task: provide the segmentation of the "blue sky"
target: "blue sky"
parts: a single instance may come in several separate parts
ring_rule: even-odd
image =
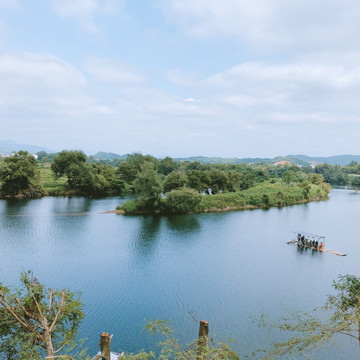
[[[289,154],[328,156],[338,154],[360,154],[359,134],[360,130],[360,23],[357,16],[360,12],[360,3],[354,0],[291,0],[0,0],[0,140],[10,139],[20,143],[41,145],[54,150],[82,149],[88,152],[107,151],[121,154],[139,151],[161,157],[167,155],[175,157],[195,155],[237,157],[270,157]]]

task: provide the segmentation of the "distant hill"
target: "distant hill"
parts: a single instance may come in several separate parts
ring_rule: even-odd
[[[360,163],[360,155],[337,155],[329,157],[312,157],[304,155],[288,155],[287,157],[295,158],[309,163],[311,162],[320,163],[327,163],[331,165],[339,165],[344,166],[348,165],[351,161],[355,161],[359,163]]]
[[[281,161],[288,161],[293,164],[300,165],[304,165],[326,163],[333,165],[347,166],[352,161],[360,162],[360,155],[338,155],[327,157],[314,157],[301,154],[296,155],[292,155],[280,156],[272,158],[234,158],[216,157],[196,156],[177,158],[173,158],[174,161],[188,161],[193,162],[197,161],[203,164],[242,164],[265,163],[272,164]],[[25,150],[32,154],[35,154],[41,151],[44,151],[48,153],[55,153],[55,151],[41,146],[33,145],[20,144],[10,140],[0,140],[0,154],[9,154],[15,151]],[[120,155],[115,153],[101,151],[93,155],[96,159],[112,161],[118,159],[122,160],[127,158],[129,154]]]
[[[1,141],[0,142],[0,153],[3,154],[8,154],[13,152],[14,151],[18,151],[22,150],[27,151],[32,154],[36,154],[38,152],[42,151],[46,151],[47,153],[51,153],[55,151],[40,146],[20,144],[15,142],[11,140],[3,140]]]
[[[108,152],[98,152],[92,156],[100,160],[107,160],[122,159],[126,159],[128,156],[128,154],[123,155],[119,155],[114,153]]]
[[[302,165],[308,165],[308,162],[303,160],[299,158],[294,158],[290,156],[285,157],[279,156],[272,159],[268,158],[232,158],[212,157],[196,156],[191,157],[183,158],[174,158],[173,161],[189,161],[193,162],[197,161],[203,164],[244,164],[263,163],[267,163],[272,164],[282,160],[288,161],[293,164]]]

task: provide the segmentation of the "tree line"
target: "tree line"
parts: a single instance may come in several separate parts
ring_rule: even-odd
[[[209,196],[207,202],[218,201],[221,194],[238,194],[242,191],[245,203],[256,206],[265,206],[284,205],[309,198],[312,194],[313,185],[317,186],[323,184],[324,176],[309,167],[299,167],[295,165],[283,165],[275,166],[267,163],[245,164],[203,164],[197,161],[175,161],[169,157],[161,159],[139,153],[133,153],[116,165],[97,161],[92,157],[88,157],[81,151],[71,151],[65,150],[55,154],[39,153],[38,161],[26,151],[20,151],[2,160],[0,166],[1,191],[3,196],[19,196],[33,197],[45,195],[72,195],[97,196],[120,195],[127,193],[138,194],[137,200],[129,203],[124,207],[128,213],[156,209],[170,209],[182,212],[197,210],[202,202],[205,195]],[[244,191],[255,188],[262,184],[272,184],[277,197],[273,194],[262,194],[262,200],[246,198]],[[286,195],[297,188],[302,197],[295,195],[286,199]],[[52,173],[45,185],[42,175],[45,171]],[[230,195],[222,199],[231,199]],[[61,185],[55,182],[62,180]]]

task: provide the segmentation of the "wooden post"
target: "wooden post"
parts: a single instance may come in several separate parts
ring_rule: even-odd
[[[101,360],[99,359],[107,360],[111,360],[111,356],[110,347],[112,335],[111,336],[109,335],[111,334],[104,332],[100,335],[100,341],[99,343],[101,354],[94,357],[93,360]]]
[[[208,345],[208,339],[209,327],[209,323],[206,321],[201,320],[200,322],[199,331],[198,350],[198,355],[199,355],[198,359],[202,359],[201,355],[207,347]]]

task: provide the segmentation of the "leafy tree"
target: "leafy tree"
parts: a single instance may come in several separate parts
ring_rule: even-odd
[[[3,182],[2,187],[2,192],[6,195],[14,196],[20,194],[31,197],[43,194],[43,191],[39,184],[39,173],[37,167],[37,162],[35,158],[26,151],[20,151],[15,153],[11,156],[4,159],[0,166],[0,180]]]
[[[249,170],[241,174],[240,183],[240,188],[243,190],[249,189],[255,185],[255,174],[253,171]]]
[[[126,160],[126,161],[131,167],[137,171],[141,171],[141,167],[145,162],[149,162],[153,163],[155,169],[159,166],[159,161],[154,157],[150,155],[143,155],[140,153],[133,153],[129,155],[128,156]]]
[[[119,165],[116,171],[116,172],[122,180],[129,184],[131,184],[135,179],[137,175],[137,174],[140,170],[140,168],[138,169],[132,166],[131,165],[129,162],[125,161],[120,164]]]
[[[76,188],[81,183],[81,179],[79,179],[79,176],[84,176],[86,171],[84,165],[86,162],[86,155],[81,151],[70,151],[64,150],[57,155],[54,159],[53,163],[51,164],[51,168],[56,178],[58,178],[62,176],[66,176],[69,188],[72,189]]]
[[[187,177],[184,173],[177,171],[173,171],[167,175],[163,183],[163,189],[164,193],[166,193],[172,190],[177,189],[183,188],[186,185],[187,181]]]
[[[160,161],[158,168],[158,171],[160,174],[167,175],[174,171],[176,171],[178,168],[178,163],[174,161],[173,160],[171,157],[166,157]]]
[[[22,289],[13,290],[0,284],[0,353],[4,353],[8,360],[42,360],[44,351],[48,357],[55,356],[63,349],[72,347],[75,343],[75,338],[80,323],[83,318],[82,304],[78,296],[68,290],[55,290],[47,288],[36,279],[31,272],[21,274]]]
[[[316,174],[312,173],[314,174],[308,174],[308,181],[313,184],[319,185],[323,183],[324,181],[324,177],[320,174]]]
[[[211,180],[208,171],[203,171],[195,169],[193,170],[186,171],[186,175],[188,179],[188,181],[187,186],[196,190],[200,192],[203,192],[209,189]]]
[[[310,195],[311,188],[311,184],[307,181],[305,181],[301,183],[300,186],[303,190],[303,192],[305,199],[309,199]]]
[[[140,201],[143,207],[148,208],[154,208],[160,204],[161,193],[162,191],[162,186],[160,178],[158,174],[154,169],[154,164],[151,162],[145,161],[141,167],[141,171],[139,171],[134,182],[135,189],[140,193]]]
[[[197,192],[196,190],[187,188],[182,188],[184,189],[173,190],[167,193],[166,202],[167,207],[174,212],[187,213],[195,211],[198,206],[202,200],[202,195]]]
[[[296,335],[285,341],[274,344],[272,348],[268,353],[267,359],[273,358],[277,359],[282,356],[299,353],[300,354],[305,354],[327,343],[334,338],[335,335],[343,335],[355,339],[360,342],[360,278],[352,275],[339,275],[338,280],[333,282],[333,288],[338,292],[334,295],[329,295],[328,300],[322,310],[331,312],[328,320],[324,321],[308,313],[296,313],[290,318],[283,318],[280,324],[270,324],[270,327],[274,327],[286,332],[294,332]],[[262,316],[261,320],[266,327],[269,325]]]
[[[43,163],[47,163],[52,162],[56,155],[56,153],[48,153],[44,151],[41,151],[37,153],[38,159],[39,162]]]
[[[227,176],[225,172],[217,169],[211,169],[209,173],[210,181],[210,186],[212,190],[212,194],[215,194],[220,191],[224,191],[227,185],[228,180]]]
[[[359,187],[360,185],[360,176],[351,176],[350,181],[352,186],[357,187]]]
[[[227,173],[227,190],[231,192],[233,192],[238,191],[240,187],[240,183],[241,175],[240,173],[234,170],[232,170]]]

